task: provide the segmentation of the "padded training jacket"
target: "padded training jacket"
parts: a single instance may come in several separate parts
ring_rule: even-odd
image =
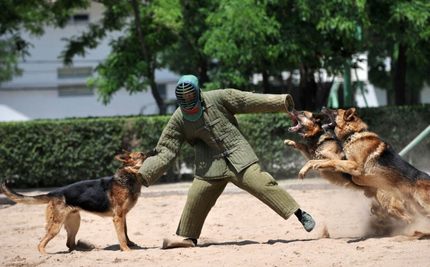
[[[148,186],[154,183],[168,168],[178,154],[183,143],[187,140],[195,149],[195,175],[201,179],[219,179],[225,177],[228,169],[227,160],[238,173],[259,160],[248,142],[239,130],[238,123],[234,115],[242,113],[273,112],[285,111],[294,104],[290,95],[260,94],[240,91],[235,89],[220,89],[201,93],[204,110],[202,117],[196,121],[192,122],[184,119],[180,107],[175,111],[166,125],[156,146],[157,154],[145,160],[139,171],[143,179],[142,184]]]

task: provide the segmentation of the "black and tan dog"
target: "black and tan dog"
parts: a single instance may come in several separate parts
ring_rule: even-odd
[[[342,148],[340,144],[333,134],[323,129],[322,126],[330,123],[329,117],[320,113],[314,113],[307,111],[303,111],[291,110],[288,114],[293,124],[293,126],[289,128],[289,132],[298,133],[303,138],[303,142],[297,142],[288,139],[284,140],[284,144],[298,150],[307,160],[322,159],[333,159],[340,160],[345,158]],[[363,187],[358,186],[352,182],[351,175],[329,170],[322,170],[320,173],[323,178],[334,184],[350,188],[359,189],[363,189]]]
[[[299,177],[303,178],[309,170],[313,169],[321,171],[328,170],[346,173],[350,174],[354,183],[361,186],[371,187],[378,190],[382,190],[390,195],[389,199],[394,200],[393,209],[399,212],[407,211],[410,215],[418,212],[427,216],[430,214],[430,176],[414,167],[400,157],[389,144],[383,141],[376,133],[369,131],[366,123],[358,116],[355,108],[351,108],[347,110],[340,109],[336,110],[327,110],[334,119],[334,132],[336,136],[341,143],[346,159],[335,159],[311,160],[307,162],[299,172]],[[395,207],[398,203],[400,207]]]
[[[141,190],[141,184],[136,174],[137,171],[144,161],[151,154],[146,154],[139,152],[126,152],[115,157],[123,164],[112,177],[107,177],[98,179],[81,181],[54,190],[46,194],[33,196],[27,196],[17,193],[12,190],[3,182],[1,186],[3,192],[8,198],[17,203],[30,204],[47,204],[46,215],[46,234],[39,244],[38,249],[42,255],[46,253],[45,248],[48,242],[58,234],[63,224],[67,232],[67,246],[71,251],[76,247],[75,238],[80,226],[80,215],[79,211],[82,210],[102,216],[109,216],[113,217],[113,221],[119,241],[121,250],[126,251],[130,250],[129,246],[135,245],[128,237],[127,233],[126,218],[126,214],[133,208],[137,201]]]
[[[342,160],[346,159],[345,154],[339,140],[335,137],[333,130],[335,124],[333,122],[334,118],[334,114],[329,114],[327,110],[323,108],[322,113],[314,113],[307,111],[294,111],[288,112],[294,126],[289,128],[290,132],[297,133],[302,136],[304,143],[300,143],[290,140],[285,140],[284,143],[300,151],[307,160],[323,160],[327,159]],[[395,198],[393,195],[386,191],[367,186],[360,185],[353,183],[351,174],[328,170],[320,170],[320,176],[332,183],[350,189],[362,191],[365,196],[372,199],[371,206],[371,212],[376,216],[376,220],[372,222],[374,229],[383,234],[387,233],[394,224],[398,225],[397,221],[400,220],[407,223],[411,222],[413,216],[408,213],[403,200]]]

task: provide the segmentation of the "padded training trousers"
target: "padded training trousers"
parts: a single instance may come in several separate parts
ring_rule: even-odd
[[[193,181],[188,193],[187,199],[179,224],[176,234],[185,237],[198,239],[200,235],[204,222],[211,208],[215,205],[216,201],[223,191],[228,183],[231,182],[240,188],[248,192],[263,202],[285,219],[289,218],[300,207],[288,192],[281,188],[270,174],[262,171],[258,163],[254,163],[242,172],[238,173],[234,171],[233,167],[229,166],[230,170],[225,178],[210,180],[206,180],[196,177]]]

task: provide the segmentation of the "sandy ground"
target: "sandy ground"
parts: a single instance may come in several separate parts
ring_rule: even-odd
[[[14,205],[0,204],[0,266],[391,266],[430,266],[430,240],[413,240],[400,234],[392,237],[364,238],[369,234],[369,221],[371,217],[368,200],[360,193],[333,186],[320,179],[280,181],[280,185],[288,190],[298,201],[303,209],[311,213],[317,222],[316,228],[310,233],[305,232],[294,216],[286,221],[249,194],[229,185],[207,218],[198,247],[164,250],[160,248],[164,237],[173,237],[184,204],[189,183],[158,185],[143,189],[142,195],[137,204],[127,217],[130,238],[140,246],[129,252],[120,252],[111,218],[103,218],[87,213],[81,213],[82,220],[78,238],[91,242],[96,248],[90,251],[74,251],[69,253],[65,245],[66,235],[64,228],[47,246],[48,255],[40,255],[36,247],[44,232],[44,206]],[[328,230],[330,238],[323,238],[324,227]],[[26,193],[40,193],[40,190]]]

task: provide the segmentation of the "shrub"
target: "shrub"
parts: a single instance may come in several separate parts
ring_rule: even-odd
[[[36,187],[58,186],[81,180],[112,175],[118,166],[113,157],[124,149],[145,151],[155,147],[162,130],[169,118],[168,116],[133,116],[127,117],[93,118],[57,120],[39,120],[26,122],[0,123],[0,178],[14,178],[19,187]],[[256,151],[264,168],[278,178],[295,177],[305,161],[299,153],[282,145],[285,138],[300,140],[298,136],[287,132],[290,123],[285,114],[247,114],[238,116],[242,131]],[[417,106],[372,108],[360,109],[358,114],[369,124],[369,128],[391,144],[398,152],[430,124],[430,105],[421,105]],[[174,165],[159,182],[171,182],[185,179],[177,173],[182,162],[193,167],[193,151],[189,145],[184,145],[182,150]],[[406,157],[419,168],[427,168],[430,149],[430,137],[428,137]]]

